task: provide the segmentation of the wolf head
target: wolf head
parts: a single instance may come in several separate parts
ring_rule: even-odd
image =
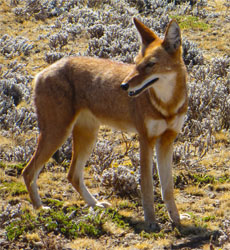
[[[163,40],[159,38],[156,34],[141,22],[135,18],[133,20],[136,27],[139,33],[141,40],[141,48],[139,53],[135,59],[135,67],[133,71],[125,78],[121,85],[121,89],[128,91],[128,96],[137,96],[146,90],[154,86],[154,84],[158,83],[158,85],[165,82],[174,84],[176,80],[177,74],[182,70],[182,66],[184,65],[182,57],[182,51],[181,32],[179,27],[176,21],[172,20],[169,24],[165,33],[165,36]]]

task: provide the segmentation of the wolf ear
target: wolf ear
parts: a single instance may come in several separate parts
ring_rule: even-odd
[[[138,19],[134,18],[133,17],[133,21],[140,35],[142,42],[143,48],[141,49],[144,49],[151,43],[158,38],[158,36],[146,26],[140,21]]]
[[[175,20],[172,20],[169,24],[166,31],[164,40],[162,44],[166,51],[170,52],[168,53],[173,53],[177,51],[180,47],[182,43],[181,38],[181,32],[179,26]]]

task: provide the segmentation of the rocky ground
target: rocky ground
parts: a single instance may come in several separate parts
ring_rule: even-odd
[[[230,181],[229,127],[230,107],[230,45],[229,41],[230,17],[230,2],[225,0],[207,1],[146,1],[140,0],[124,1],[59,0],[55,1],[35,0],[0,0],[0,197],[0,249],[230,249],[230,205],[229,201]],[[20,175],[22,170],[34,151],[38,132],[35,113],[32,102],[33,78],[38,72],[63,56],[78,55],[97,56],[131,63],[139,48],[137,34],[131,20],[134,15],[162,36],[169,20],[175,18],[182,29],[184,58],[189,74],[189,108],[183,129],[175,144],[174,161],[174,175],[176,200],[180,212],[190,215],[182,223],[182,229],[173,228],[170,224],[164,205],[160,197],[159,182],[154,171],[156,212],[161,231],[152,233],[146,229],[143,222],[143,212],[140,199],[138,138],[134,134],[129,135],[102,127],[95,149],[86,166],[86,184],[99,199],[107,199],[112,205],[112,209],[89,209],[65,179],[71,156],[71,137],[47,164],[38,181],[43,202],[52,208],[48,211],[34,211],[31,206],[25,186]]]

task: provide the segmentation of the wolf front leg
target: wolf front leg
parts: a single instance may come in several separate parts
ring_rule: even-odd
[[[149,141],[145,138],[140,138],[140,154],[141,176],[141,183],[142,201],[144,212],[145,221],[148,228],[153,231],[159,230],[159,227],[157,223],[155,218],[154,203],[153,179],[152,175],[153,159],[153,147],[152,147],[154,143],[149,143]]]
[[[180,227],[180,219],[177,207],[176,206],[173,192],[174,186],[173,188],[172,167],[173,143],[177,135],[177,133],[171,130],[167,130],[158,140],[156,144],[157,161],[158,165],[158,170],[161,186],[162,199],[164,200],[169,216],[174,225]]]

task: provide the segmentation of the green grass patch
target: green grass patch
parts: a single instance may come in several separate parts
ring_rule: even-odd
[[[183,173],[181,173],[174,177],[175,186],[180,188],[181,186],[190,185],[195,185],[204,186],[208,184],[218,184],[228,183],[230,182],[230,178],[229,174],[225,173],[222,176],[216,177],[212,175],[204,174],[189,173],[189,172],[185,174]]]
[[[35,228],[34,218],[30,213],[29,211],[25,210],[23,210],[21,215],[20,218],[18,218],[9,224],[6,228],[7,235],[7,239],[11,241],[14,240],[18,239],[23,233],[34,230]]]
[[[229,183],[230,181],[230,175],[227,173],[224,174],[224,175],[218,178],[218,181],[221,183]]]
[[[19,173],[20,175],[22,171],[27,164],[26,162],[17,164],[8,165],[9,168],[16,169]]]
[[[190,29],[197,29],[205,31],[209,29],[211,26],[211,25],[206,23],[197,17],[189,15],[170,15],[170,18],[175,19],[178,23],[181,29],[185,29],[183,30]]]
[[[6,164],[1,161],[0,162],[0,167],[1,169],[5,169],[6,168]]]
[[[48,210],[41,210],[35,215],[28,210],[22,209],[17,218],[12,218],[12,220],[5,228],[8,241],[18,240],[23,234],[24,236],[28,233],[38,233],[39,229],[43,234],[47,234],[51,233],[55,235],[61,235],[68,239],[75,239],[79,237],[99,238],[101,236],[107,233],[104,224],[109,221],[113,223],[117,226],[126,230],[134,226],[130,218],[120,215],[116,209],[108,208],[109,209],[95,208],[91,208],[83,209],[77,206],[61,207],[58,205],[57,206]],[[173,235],[179,238],[193,234],[197,235],[203,233],[207,232],[207,223],[215,220],[215,216],[208,216],[201,218],[191,214],[192,222],[193,226],[186,226],[179,229],[175,229],[167,231],[163,229],[158,232],[150,232],[143,229],[137,233],[143,238],[150,239],[163,239],[167,234]],[[156,209],[160,211],[163,210],[163,206],[160,206]],[[162,213],[166,213],[162,211]]]
[[[102,227],[103,223],[105,222],[105,218],[101,218],[101,212],[96,213],[92,214],[78,214],[73,218],[68,215],[61,210],[53,209],[49,210],[42,210],[35,216],[33,215],[27,210],[22,211],[22,215],[16,220],[10,223],[6,228],[7,236],[8,240],[17,240],[20,236],[29,232],[31,233],[36,231],[38,228],[43,230],[43,232],[48,233],[52,232],[56,235],[61,234],[67,238],[71,239],[79,237],[87,236],[95,238],[100,236],[105,233]]]
[[[205,216],[207,217],[203,217],[202,220],[204,222],[215,221],[216,217],[214,216]]]
[[[22,235],[24,235],[28,232],[35,233],[37,229],[42,230],[45,234],[52,233],[56,235],[60,234],[69,239],[73,239],[79,237],[86,237],[97,238],[106,233],[106,232],[103,226],[106,222],[110,220],[119,227],[124,228],[128,228],[127,218],[119,214],[116,210],[112,209],[108,209],[94,208],[82,209],[74,206],[68,207],[61,207],[59,205],[48,210],[41,209],[38,214],[34,215],[33,216],[29,210],[22,210],[21,215],[17,219],[12,221],[6,228],[7,236],[9,241],[16,240]]]
[[[140,236],[147,239],[153,239],[158,240],[156,239],[161,239],[165,238],[165,235],[164,230],[161,231],[157,233],[155,232],[150,232],[150,233],[143,230],[142,232],[141,230]]]
[[[119,205],[119,209],[136,209],[136,208],[138,205],[138,203],[135,203],[127,200],[123,200]]]
[[[191,176],[194,182],[194,183],[202,185],[205,184],[214,184],[216,181],[214,176],[210,176],[205,174],[206,175],[200,174],[193,174],[193,176]]]
[[[0,162],[0,168],[3,169],[4,169],[5,173],[10,176],[19,176],[21,175],[24,168],[27,164],[26,162],[22,163],[14,164],[9,164],[9,165],[2,162]]]
[[[28,232],[35,233],[37,229],[41,230],[47,234],[52,232],[56,235],[61,234],[67,238],[72,239],[79,237],[88,237],[97,238],[106,233],[103,227],[103,225],[106,221],[110,220],[118,226],[124,228],[128,225],[124,220],[123,216],[119,215],[118,212],[112,209],[107,209],[107,210],[98,208],[92,209],[93,208],[86,209],[82,209],[72,206],[69,208],[61,208],[59,203],[57,206],[48,210],[42,210],[36,215],[32,215],[30,211],[26,210],[22,210],[20,217],[13,221],[5,228],[7,233],[7,237],[10,241],[19,239],[18,238],[22,235]],[[53,200],[49,203],[53,205]]]
[[[8,193],[13,196],[15,196],[22,195],[27,193],[27,190],[24,184],[19,182],[3,182],[0,187],[0,190],[6,193]]]
[[[59,206],[59,208],[63,206],[64,202],[56,199],[46,198],[48,199],[44,199],[43,202],[45,205],[51,208],[56,208],[54,207],[58,208]]]
[[[128,218],[124,216],[120,215],[116,209],[108,208],[106,211],[106,217],[108,217],[108,219],[109,219],[119,227],[122,228],[128,228],[129,223],[128,222]]]

